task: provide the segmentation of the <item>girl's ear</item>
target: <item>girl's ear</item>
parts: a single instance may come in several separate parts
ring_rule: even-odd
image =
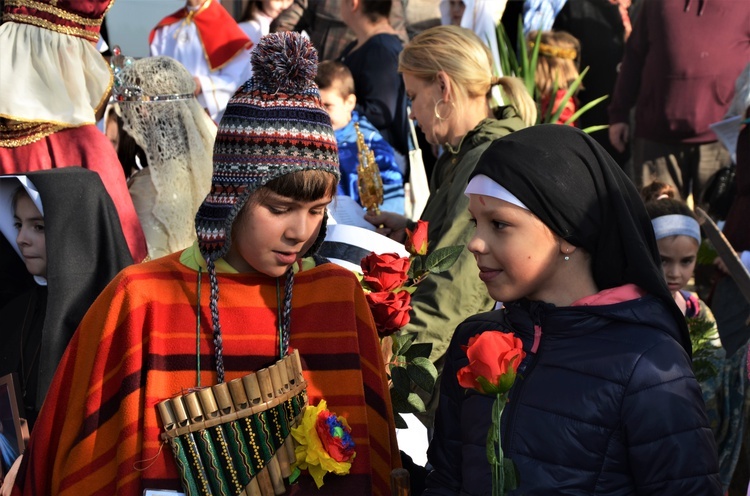
[[[445,102],[449,102],[452,94],[452,82],[450,78],[445,71],[438,71],[436,75],[440,90],[441,94],[441,100]]]
[[[578,248],[567,241],[563,239],[560,239],[560,251],[563,255],[568,256],[569,256],[578,249]]]

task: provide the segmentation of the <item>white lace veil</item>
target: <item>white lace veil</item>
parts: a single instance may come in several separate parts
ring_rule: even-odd
[[[149,246],[149,254],[153,258],[184,249],[196,239],[194,224],[195,214],[210,189],[212,173],[212,157],[216,126],[194,98],[184,97],[194,92],[195,84],[192,77],[185,67],[172,58],[160,56],[135,60],[119,73],[115,86],[115,93],[119,88],[140,89],[142,97],[118,101],[124,129],[145,152],[155,195],[151,208],[137,208]],[[154,97],[167,97],[164,101],[153,101]]]

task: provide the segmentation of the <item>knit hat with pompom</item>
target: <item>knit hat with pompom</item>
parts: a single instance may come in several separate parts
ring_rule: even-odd
[[[293,32],[283,32],[265,35],[252,52],[253,77],[241,86],[230,100],[219,125],[214,147],[212,187],[210,192],[197,212],[195,224],[201,252],[206,259],[214,261],[226,254],[231,244],[232,224],[252,193],[272,180],[284,175],[304,170],[325,170],[339,178],[339,159],[335,136],[328,113],[321,103],[318,87],[314,83],[318,63],[317,51],[305,37]]]

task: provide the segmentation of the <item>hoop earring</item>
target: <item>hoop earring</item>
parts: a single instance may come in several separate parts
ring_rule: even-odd
[[[451,104],[451,111],[448,116],[444,117],[440,115],[438,108],[439,104],[442,103],[441,100],[436,100],[434,108],[434,112],[435,118],[439,120],[439,121],[443,121],[447,119],[452,115],[452,111],[455,106],[453,102],[452,101],[448,102]]]

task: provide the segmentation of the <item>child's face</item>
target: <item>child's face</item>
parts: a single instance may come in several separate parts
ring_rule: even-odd
[[[469,211],[476,224],[475,233],[467,247],[474,255],[480,270],[480,278],[486,285],[489,293],[496,301],[513,301],[525,297],[534,300],[553,302],[553,296],[560,288],[564,288],[565,278],[561,277],[560,244],[553,232],[529,211],[499,199],[482,195],[469,194]]]
[[[686,286],[693,274],[696,262],[699,245],[697,240],[689,236],[679,235],[674,236],[670,236],[657,240],[657,243],[662,263],[662,268],[669,289],[673,296],[678,291]]]
[[[262,9],[265,14],[272,18],[276,18],[285,10],[290,6],[293,0],[262,0]]]
[[[27,270],[34,276],[46,277],[47,259],[44,219],[37,207],[27,195],[19,195],[15,206],[14,225],[18,233],[16,241],[25,263]]]
[[[456,26],[460,26],[461,21],[465,10],[465,3],[461,0],[449,0],[450,23]]]
[[[320,89],[321,102],[329,114],[333,129],[338,130],[343,128],[351,121],[351,114],[356,104],[356,98],[353,94],[343,98],[338,84],[335,84],[326,89]]]
[[[231,266],[240,272],[259,272],[272,277],[279,277],[308,251],[316,239],[321,227],[327,205],[331,202],[332,197],[328,195],[318,200],[309,202],[299,201],[271,192],[261,203],[254,203],[251,199],[235,221],[232,230],[232,245],[225,259]]]

